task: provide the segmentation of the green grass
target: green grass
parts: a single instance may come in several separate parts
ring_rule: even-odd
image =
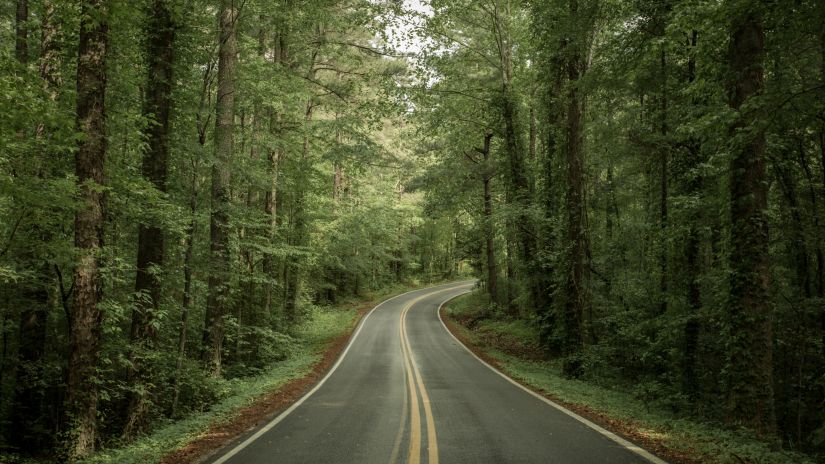
[[[781,450],[778,443],[758,440],[750,431],[734,430],[677,416],[668,410],[660,409],[636,397],[631,391],[595,385],[591,382],[567,379],[562,376],[560,362],[524,359],[504,352],[496,347],[538,343],[538,332],[524,321],[487,319],[476,322],[472,330],[459,326],[463,336],[495,360],[506,374],[535,390],[545,393],[563,402],[583,406],[629,425],[639,434],[662,445],[680,455],[692,457],[702,462],[724,464],[758,463],[762,464],[813,463],[814,459],[809,456]],[[475,295],[468,295],[452,301],[445,309],[447,315],[460,320],[471,320],[481,313],[484,302]],[[491,343],[490,333],[495,334],[495,345]]]

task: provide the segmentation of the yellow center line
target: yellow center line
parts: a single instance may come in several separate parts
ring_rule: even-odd
[[[402,321],[400,327],[400,333],[402,345],[402,351],[404,355],[405,368],[405,372],[408,382],[408,389],[410,393],[411,424],[409,445],[408,464],[420,464],[421,429],[420,414],[418,403],[418,397],[415,390],[415,385],[413,380],[412,371],[405,341],[404,332],[403,316],[404,312],[402,312]]]
[[[428,459],[428,464],[439,464],[438,449],[436,430],[429,398],[419,370],[414,361],[406,329],[406,316],[412,306],[424,298],[455,289],[450,288],[423,295],[411,301],[401,310],[400,335],[405,367],[405,374],[407,378],[410,395],[411,425],[408,464],[420,464],[421,430],[421,421],[416,390],[416,383],[421,396],[424,408],[427,427]]]
[[[405,385],[402,407],[402,414],[397,433],[395,439],[389,463],[392,464],[397,464],[402,439],[407,420],[408,410],[409,394]],[[405,381],[407,376],[405,368]],[[403,355],[403,348],[402,353]]]

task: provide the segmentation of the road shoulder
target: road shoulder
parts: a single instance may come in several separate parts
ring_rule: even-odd
[[[524,387],[670,462],[676,464],[753,462],[746,453],[751,449],[763,462],[807,462],[804,456],[770,450],[769,446],[741,433],[651,411],[644,412],[648,406],[629,394],[585,382],[565,379],[556,373],[550,362],[537,355],[535,347],[518,336],[518,330],[505,329],[492,331],[477,319],[461,312],[470,300],[466,295],[453,300],[442,306],[440,316],[446,327],[461,343],[482,360]]]

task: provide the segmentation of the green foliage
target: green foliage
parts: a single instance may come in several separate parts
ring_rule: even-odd
[[[776,463],[816,463],[812,457],[790,451],[779,450],[776,442],[765,442],[748,429],[732,430],[713,423],[700,421],[677,414],[661,396],[662,383],[648,381],[633,385],[612,383],[604,374],[585,380],[569,379],[562,375],[561,360],[530,360],[525,351],[514,354],[512,347],[521,343],[530,344],[535,343],[537,334],[517,322],[494,320],[481,320],[470,328],[458,326],[471,343],[493,357],[504,372],[529,387],[562,403],[586,408],[593,413],[604,415],[619,422],[636,436],[655,441],[677,455],[686,456],[703,462],[724,464],[741,462]],[[445,307],[445,312],[453,319],[463,321],[469,315],[483,310],[484,301],[475,293],[455,300]],[[593,372],[593,367],[587,363],[593,354],[585,353],[586,372]],[[489,327],[495,327],[496,339],[488,337]],[[591,358],[604,358],[604,353]]]

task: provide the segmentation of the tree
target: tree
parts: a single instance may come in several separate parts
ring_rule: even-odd
[[[731,260],[732,269],[729,311],[731,342],[729,365],[730,372],[728,399],[729,420],[742,423],[762,433],[772,433],[774,429],[772,362],[772,309],[770,294],[770,255],[768,249],[767,201],[764,130],[760,125],[757,99],[764,89],[764,73],[763,68],[765,36],[761,13],[756,6],[732,2],[733,11],[728,59],[730,68],[730,107],[738,113],[731,130],[733,148],[730,168]]]
[[[67,441],[67,453],[70,459],[85,457],[95,449],[99,393],[96,370],[99,357],[102,316],[100,305],[103,287],[101,272],[104,236],[105,204],[104,192],[105,184],[104,172],[106,152],[106,118],[105,103],[106,81],[106,60],[108,49],[108,3],[104,0],[91,0],[82,2],[77,67],[77,94],[76,129],[81,135],[75,156],[75,167],[80,205],[75,217],[75,245],[79,254],[74,274],[75,287],[70,322],[70,355],[69,359],[66,404],[71,427]]]
[[[171,98],[173,81],[174,47],[176,27],[171,0],[153,0],[149,14],[147,56],[149,60],[143,114],[147,121],[145,133],[148,143],[143,154],[142,174],[161,194],[167,191],[166,185],[168,168],[170,117],[173,102]],[[154,325],[154,314],[158,309],[162,293],[160,273],[163,267],[165,246],[164,231],[157,224],[139,224],[135,292],[137,296],[131,322],[130,341],[132,345],[130,379],[140,384],[128,395],[127,418],[123,434],[127,438],[144,426],[149,391],[144,378],[146,368],[140,352],[152,349],[157,335]]]
[[[236,39],[236,23],[238,16],[238,9],[233,0],[222,0],[218,16],[220,27],[218,73],[215,128],[215,159],[212,165],[212,172],[210,232],[210,263],[209,286],[206,317],[205,341],[208,346],[206,361],[209,363],[212,376],[217,377],[221,375],[224,331],[224,318],[228,311],[230,293],[229,289],[230,251],[229,246],[230,168],[234,147],[235,87],[235,78],[237,58]]]

